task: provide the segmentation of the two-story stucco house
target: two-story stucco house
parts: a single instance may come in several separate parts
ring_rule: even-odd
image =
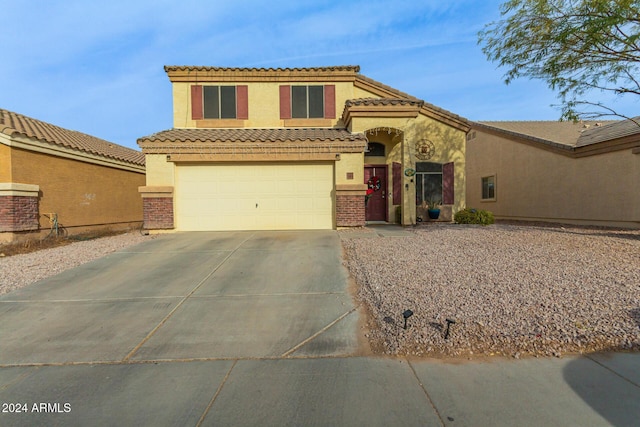
[[[273,69],[184,66],[165,66],[173,88],[173,128],[137,140],[146,157],[147,177],[146,186],[140,188],[144,206],[145,228],[153,230],[246,230],[323,229],[363,225],[375,221],[413,224],[421,220],[428,199],[442,202],[442,220],[451,220],[453,213],[465,206],[465,139],[470,126],[465,119],[359,74],[359,66]]]

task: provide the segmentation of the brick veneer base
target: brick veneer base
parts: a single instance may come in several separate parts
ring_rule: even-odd
[[[365,209],[364,196],[346,195],[336,195],[336,226],[341,227],[357,227],[365,225]]]
[[[29,196],[18,196],[10,195],[8,196],[0,196],[0,232],[30,231],[39,229],[39,221],[38,198]]]
[[[143,206],[144,228],[149,230],[158,229],[174,229],[173,197],[143,197]]]

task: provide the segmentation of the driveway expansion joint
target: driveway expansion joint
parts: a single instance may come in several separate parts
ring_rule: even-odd
[[[405,358],[406,361],[418,383],[419,386],[422,390],[439,420],[442,426],[444,427],[445,423],[441,415],[431,397],[423,383],[418,376],[416,371],[414,367],[408,358]]]
[[[287,358],[293,353],[325,332],[346,317],[357,310],[359,306],[355,306],[350,310],[343,314],[333,321],[317,332],[282,354],[281,358]]]
[[[619,373],[610,367],[593,358],[591,355],[585,355],[586,358],[592,361],[601,367],[605,369],[622,379],[629,383],[638,388],[640,388],[640,384],[639,384],[635,382],[623,375]]]
[[[201,280],[175,307],[161,320],[159,324],[148,333],[146,337],[129,352],[122,361],[125,362],[131,359],[140,349],[173,315],[214,273],[220,269],[235,252],[237,252],[240,247],[253,237],[254,234],[250,234],[249,236],[236,246],[233,250],[228,253],[226,257]]]
[[[206,408],[195,427],[201,426],[203,422],[217,398],[221,392],[238,361],[237,359],[236,359],[226,374]]]

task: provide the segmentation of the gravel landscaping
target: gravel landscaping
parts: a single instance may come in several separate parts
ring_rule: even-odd
[[[406,237],[381,237],[355,238],[355,234],[341,232],[346,265],[358,284],[358,297],[365,305],[369,314],[367,335],[375,351],[386,354],[445,357],[468,357],[488,355],[505,355],[518,358],[525,355],[548,356],[606,350],[640,350],[640,231],[568,227],[540,227],[498,224],[486,227],[450,224],[417,226]],[[403,312],[408,309],[414,311],[405,330]],[[447,319],[454,320],[446,340]]]
[[[140,235],[138,231],[125,234],[77,242],[62,246],[29,253],[4,257],[0,257],[0,295],[57,274],[67,269],[72,268],[96,259],[115,251],[121,250],[154,237]],[[0,245],[0,254],[3,249]]]

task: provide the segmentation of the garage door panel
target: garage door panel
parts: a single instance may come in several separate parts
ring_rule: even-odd
[[[333,164],[271,164],[218,165],[178,165],[176,176],[176,225],[179,230],[236,230],[269,229],[333,229]]]

